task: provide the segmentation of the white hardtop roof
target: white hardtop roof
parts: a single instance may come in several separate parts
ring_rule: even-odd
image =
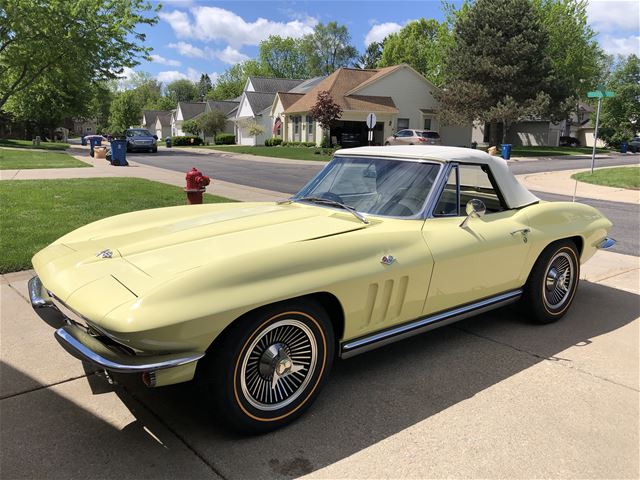
[[[438,146],[406,146],[360,147],[335,151],[335,156],[364,156],[393,158],[400,160],[425,160],[445,163],[450,162],[455,162],[463,164],[483,164],[488,165],[500,189],[509,208],[518,208],[538,202],[539,198],[530,192],[516,180],[508,166],[507,162],[500,157],[492,156],[484,152],[469,148]]]

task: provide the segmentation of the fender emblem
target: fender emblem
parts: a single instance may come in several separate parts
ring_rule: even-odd
[[[96,257],[107,258],[112,258],[113,252],[109,249],[107,249],[100,252],[96,255]]]
[[[391,255],[384,255],[381,259],[380,261],[382,264],[389,265],[395,262],[396,258]]]

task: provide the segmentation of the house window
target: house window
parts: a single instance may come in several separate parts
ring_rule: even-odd
[[[429,118],[424,118],[424,127],[422,127],[426,130],[431,130],[431,126],[432,120],[429,116]]]
[[[397,121],[397,130],[408,129],[409,127],[409,119],[407,118],[398,118]]]
[[[301,117],[302,116],[294,116],[293,118],[292,116],[293,124],[293,132],[294,134],[298,134],[300,133]]]
[[[308,135],[311,136],[313,135],[314,125],[314,120],[312,116],[307,115],[306,117],[307,129]]]

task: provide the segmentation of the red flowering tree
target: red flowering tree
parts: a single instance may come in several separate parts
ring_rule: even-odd
[[[330,145],[329,135],[330,131],[330,128],[335,121],[341,118],[342,111],[342,107],[335,102],[328,91],[320,91],[317,95],[317,101],[310,110],[311,114],[320,125],[322,127],[324,136],[322,143],[323,147]]]

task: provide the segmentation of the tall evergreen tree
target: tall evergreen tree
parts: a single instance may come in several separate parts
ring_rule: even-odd
[[[548,36],[538,12],[529,0],[477,0],[456,20],[451,47],[447,51],[447,59],[444,71],[448,86],[440,94],[445,122],[461,123],[479,119],[491,124],[491,144],[497,144],[497,123],[503,123],[502,141],[505,142],[509,126],[513,123],[529,116],[538,116],[546,114],[549,106],[549,87],[552,80],[550,59],[547,52]]]
[[[383,48],[383,42],[378,42],[374,41],[369,44],[366,49],[365,52],[358,57],[357,62],[358,66],[363,69],[372,69],[377,68],[380,62],[382,56]]]
[[[197,84],[198,95],[198,99],[202,101],[213,87],[212,82],[208,74],[201,74],[200,78]]]

